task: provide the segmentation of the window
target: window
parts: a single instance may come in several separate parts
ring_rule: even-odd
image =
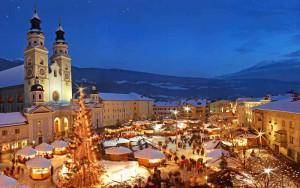
[[[285,122],[286,121],[282,120],[282,127],[285,127]]]
[[[32,96],[33,100],[35,99],[35,95]]]
[[[40,42],[40,45],[43,46],[43,42]]]
[[[54,77],[57,77],[57,72],[58,71],[54,70]]]
[[[290,139],[290,144],[293,144],[293,139],[295,139],[291,136],[289,137]]]
[[[294,129],[294,126],[292,121],[289,122],[289,127],[290,129]]]
[[[6,136],[8,133],[8,131],[6,130],[2,130],[2,136]]]
[[[18,128],[19,129],[15,129],[15,134],[19,134],[20,133],[20,129]]]
[[[40,93],[39,95],[39,99],[42,99],[42,97]]]
[[[44,61],[42,59],[40,62],[41,65],[44,65]]]

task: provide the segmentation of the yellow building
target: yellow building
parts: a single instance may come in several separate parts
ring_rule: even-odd
[[[253,120],[254,117],[252,108],[256,106],[257,106],[268,103],[271,101],[270,98],[266,97],[264,98],[241,98],[237,99],[237,111],[238,125],[244,127],[251,127]]]
[[[127,122],[131,120],[143,120],[147,119],[152,118],[153,114],[153,100],[142,96],[135,93],[124,94],[112,93],[100,93],[99,95],[102,103],[102,126],[114,125],[118,123],[122,123]]]
[[[300,163],[300,101],[298,96],[297,98],[293,98],[285,99],[254,107],[255,118],[254,119],[254,125],[256,129],[262,129],[265,133],[264,135],[267,140],[270,147],[276,152],[280,153],[285,156],[294,161]]]
[[[5,153],[18,148],[26,146],[28,142],[29,131],[28,128],[28,124],[27,120],[24,115],[19,112],[13,112],[11,113],[0,113],[0,153]]]

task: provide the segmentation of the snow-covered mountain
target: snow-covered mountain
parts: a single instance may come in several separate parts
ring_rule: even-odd
[[[300,90],[300,81],[286,81],[273,78],[269,79],[265,76],[268,72],[272,72],[272,66],[276,65],[274,69],[284,70],[282,74],[290,74],[288,70],[277,68],[281,66],[276,63],[264,63],[240,72],[240,78],[237,76],[233,77],[227,76],[220,78],[213,79],[203,78],[195,78],[171,76],[117,69],[87,68],[72,67],[72,74],[73,82],[78,84],[83,83],[90,85],[96,85],[100,92],[110,93],[126,93],[135,92],[148,97],[154,98],[158,100],[168,100],[173,99],[194,97],[203,98],[207,97],[211,99],[222,98],[233,98],[247,96],[263,96],[267,94],[281,94],[293,89],[296,90]],[[22,64],[20,66],[13,69],[13,71],[17,70],[23,75],[24,72]],[[290,63],[291,69],[297,69],[297,63]],[[4,73],[0,73],[0,79],[7,80]],[[22,83],[22,75],[18,82]],[[295,80],[296,80],[299,70],[295,75]],[[252,77],[250,76],[255,73],[256,77]],[[243,75],[242,73],[248,74],[248,77]],[[283,78],[286,76],[283,75],[278,78]],[[0,59],[0,68],[2,63]],[[5,85],[5,81],[1,82]]]
[[[221,77],[217,77],[219,78],[224,79],[268,79],[284,81],[299,82],[300,82],[300,60],[296,59],[286,59],[288,60],[272,61],[263,61],[254,66],[236,73],[225,75]]]

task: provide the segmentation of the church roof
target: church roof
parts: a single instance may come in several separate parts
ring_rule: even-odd
[[[0,71],[0,88],[12,86],[20,85],[24,84],[24,64],[17,66],[6,70]]]
[[[11,112],[9,113],[0,113],[0,127],[4,127],[14,125],[19,125],[26,124],[27,120],[23,115],[22,113],[18,112]]]

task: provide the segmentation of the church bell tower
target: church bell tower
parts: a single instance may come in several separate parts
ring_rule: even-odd
[[[56,74],[59,74],[59,76],[54,76],[54,79],[60,79],[59,81],[60,85],[56,87],[56,86],[51,87],[50,96],[51,98],[52,96],[54,101],[55,97],[59,97],[58,101],[66,102],[70,102],[72,98],[72,88],[71,67],[71,59],[68,52],[68,45],[65,39],[64,35],[65,33],[62,26],[60,22],[59,23],[58,28],[56,31],[56,36],[55,41],[53,44],[53,54],[51,57],[51,68],[55,64],[57,65],[59,69]],[[51,81],[51,86],[52,84],[52,79]],[[54,83],[58,81],[53,81]]]
[[[33,16],[30,21],[31,27],[27,34],[27,46],[24,51],[24,72],[25,70],[24,86],[25,106],[33,105],[31,98],[31,90],[32,86],[36,84],[36,77],[39,84],[43,87],[44,93],[43,97],[43,101],[48,102],[49,100],[49,89],[48,66],[48,51],[45,46],[44,42],[45,40],[45,36],[40,27],[41,21],[39,17],[35,8]]]

